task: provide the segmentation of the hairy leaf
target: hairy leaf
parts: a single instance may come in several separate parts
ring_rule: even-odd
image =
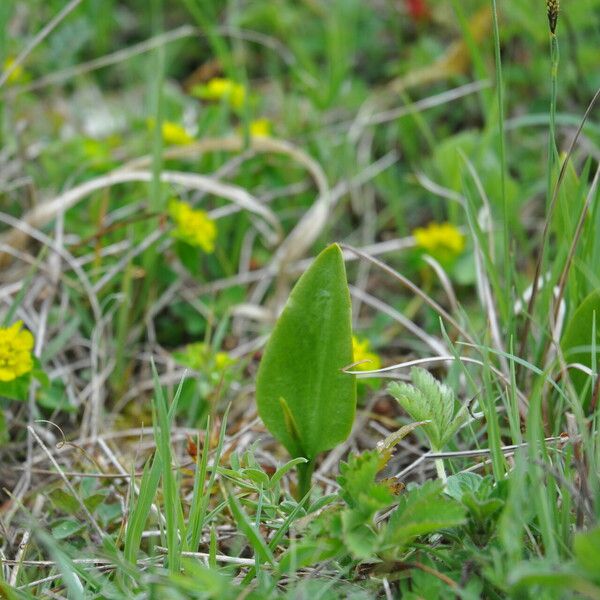
[[[395,397],[402,407],[415,421],[424,422],[422,428],[430,442],[432,449],[440,450],[466,421],[468,417],[468,412],[465,405],[455,411],[456,402],[454,392],[447,386],[439,382],[424,369],[412,368],[411,373],[412,385],[401,382],[395,382],[389,385],[389,392]]]

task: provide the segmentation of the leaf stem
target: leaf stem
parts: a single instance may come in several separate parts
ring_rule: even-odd
[[[312,475],[314,471],[314,459],[309,459],[306,463],[302,463],[297,465],[298,479],[298,484],[296,494],[296,498],[299,502],[310,491]]]
[[[503,248],[504,276],[507,298],[506,307],[512,306],[511,298],[512,292],[512,278],[509,227],[509,211],[506,190],[506,180],[507,168],[504,123],[504,94],[500,39],[498,13],[496,0],[491,0],[494,46],[496,83],[498,114],[498,146],[500,165],[501,205],[502,209],[501,213],[503,225]],[[512,311],[508,310],[504,316],[508,326],[508,330],[512,332],[513,320]]]
[[[445,487],[447,483],[447,476],[445,468],[443,461],[443,459],[439,458],[434,460],[438,478],[439,478],[443,483]]]

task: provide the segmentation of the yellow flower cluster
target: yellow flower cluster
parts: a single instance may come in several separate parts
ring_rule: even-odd
[[[11,381],[29,372],[33,369],[33,362],[32,351],[34,343],[34,339],[31,333],[26,330],[22,330],[23,321],[18,321],[7,328],[0,328],[0,381],[5,382]]]
[[[173,199],[169,202],[168,209],[169,214],[175,225],[172,235],[176,238],[181,240],[193,246],[200,247],[205,253],[214,253],[217,230],[216,223],[209,217],[205,211],[194,209],[187,203]]]
[[[371,371],[381,368],[381,360],[378,355],[370,350],[370,342],[366,339],[361,340],[357,337],[353,335],[352,342],[354,362],[360,363],[353,367],[353,370]]]
[[[215,101],[225,101],[233,108],[237,110],[242,108],[246,100],[246,89],[244,85],[225,78],[213,78],[204,85],[196,86],[193,90],[193,94],[204,100]]]
[[[7,84],[14,84],[23,83],[28,80],[27,74],[23,66],[19,64],[14,69],[10,74],[7,79]],[[3,64],[3,70],[6,71],[10,69],[13,65],[15,61],[13,57],[8,57]]]
[[[191,143],[194,141],[194,137],[189,134],[184,127],[177,123],[169,121],[163,121],[162,124],[161,129],[163,140],[167,145],[186,145]]]
[[[434,222],[425,227],[418,228],[413,231],[413,236],[418,247],[430,254],[435,258],[442,261],[452,260],[461,254],[465,247],[465,237],[454,225],[448,222],[442,223],[436,223]]]
[[[191,368],[198,371],[210,371],[212,370],[220,372],[225,370],[225,369],[236,362],[226,351],[219,351],[214,353],[210,346],[203,342],[195,342],[187,345],[184,351],[178,356],[182,363]]]

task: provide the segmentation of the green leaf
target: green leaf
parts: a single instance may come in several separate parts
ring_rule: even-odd
[[[465,492],[462,498],[462,502],[468,509],[475,520],[482,522],[490,518],[496,514],[501,510],[505,503],[502,499],[496,498],[480,499],[472,492]]]
[[[170,422],[167,401],[163,393],[158,374],[153,361],[151,363],[154,387],[153,406],[153,413],[154,417],[153,424],[157,454],[160,458],[160,463],[162,467],[162,487],[164,507],[166,536],[166,542],[168,553],[168,565],[171,573],[178,572],[181,557],[180,553],[181,533],[183,529],[183,517],[179,491],[172,467],[172,456]],[[171,404],[175,410],[181,394],[182,385],[181,382]]]
[[[454,434],[468,419],[468,411],[464,404],[455,412],[456,399],[453,391],[447,386],[439,382],[425,370],[420,368],[412,368],[411,373],[412,385],[401,382],[393,382],[389,387],[389,391],[396,399],[405,411],[415,420],[422,424],[422,429],[428,438],[432,449],[439,451],[451,439]]]
[[[415,537],[435,532],[443,529],[460,525],[465,522],[465,509],[455,501],[446,497],[443,493],[443,484],[439,481],[430,481],[417,488],[413,489],[401,497],[397,510],[393,513],[383,534],[383,546],[399,549]]]
[[[351,307],[342,252],[336,244],[323,251],[296,284],[271,336],[260,365],[257,382],[257,398],[258,412],[270,432],[285,446],[292,456],[301,456],[310,459],[344,441],[350,433],[354,418],[356,402],[356,385],[354,377],[344,374],[341,369],[353,362],[351,331]]]
[[[249,479],[255,483],[263,487],[267,487],[269,483],[269,478],[267,474],[263,471],[259,469],[253,468],[246,468],[241,471],[241,474]]]
[[[62,519],[52,527],[52,534],[55,540],[59,540],[67,538],[76,533],[84,528],[84,524],[82,522],[72,519]]]
[[[600,600],[600,588],[592,583],[570,562],[558,565],[546,560],[533,560],[513,566],[507,583],[517,589],[524,588],[531,589],[533,585],[554,590],[566,589],[579,592],[583,597],[595,600]]]
[[[589,531],[576,534],[574,540],[574,552],[576,561],[581,567],[592,575],[596,580],[600,582],[600,575],[598,567],[598,558],[600,555],[600,527],[598,526]]]
[[[350,455],[347,463],[340,463],[340,475],[337,480],[341,487],[340,494],[349,507],[361,513],[363,521],[368,521],[376,512],[390,506],[396,499],[389,486],[384,482],[375,482],[377,473],[385,466],[386,458],[381,456],[377,451],[373,450],[357,455]]]
[[[293,468],[297,465],[302,464],[308,462],[302,457],[298,457],[293,459],[292,459],[282,466],[278,468],[271,478],[269,484],[269,486],[271,489],[275,487],[284,476]]]
[[[446,488],[446,494],[457,501],[461,501],[464,493],[469,492],[477,492],[479,489],[483,480],[483,477],[475,473],[467,472],[450,475],[447,479]]]
[[[568,322],[560,344],[566,359],[567,363],[580,363],[594,370],[598,368],[598,358],[600,354],[600,290],[596,290],[587,296],[577,308]],[[569,372],[576,389],[579,393],[583,392],[585,386],[590,382],[590,378],[584,373],[572,368]],[[594,343],[596,347],[596,364],[593,364],[593,358],[592,347]],[[592,339],[592,325],[595,320],[595,340]],[[586,397],[590,396],[590,385]]]
[[[54,489],[49,495],[51,502],[60,510],[68,514],[76,514],[81,508],[80,504],[74,496],[61,489]]]
[[[274,558],[271,550],[250,519],[244,511],[233,493],[229,494],[229,506],[233,516],[240,531],[245,535],[260,561],[274,564]]]
[[[31,373],[28,373],[9,382],[0,382],[0,397],[20,401],[26,401],[28,397],[28,392],[31,380]]]
[[[93,514],[98,507],[106,500],[106,493],[97,493],[86,497],[83,501],[87,509]]]
[[[130,510],[130,517],[128,521],[125,535],[124,550],[125,559],[131,563],[135,564],[142,539],[142,534],[151,509],[163,469],[160,452],[157,452],[151,460],[147,462],[144,468],[139,488],[139,494],[135,498],[132,487]],[[177,404],[174,399],[168,411],[168,425],[172,425]],[[181,384],[177,393],[183,388]]]
[[[317,540],[308,539],[291,546],[282,556],[279,563],[279,568],[281,573],[294,573],[298,570],[333,558],[342,553],[344,549],[340,541],[328,538],[321,538]]]
[[[344,545],[355,559],[365,560],[369,559],[375,554],[378,544],[378,537],[373,527],[365,522],[363,513],[358,510],[346,510],[341,515]]]

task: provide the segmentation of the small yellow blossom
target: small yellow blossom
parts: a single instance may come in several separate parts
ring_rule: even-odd
[[[203,342],[195,342],[187,345],[184,350],[176,355],[182,364],[197,371],[223,371],[227,368],[236,362],[226,351],[219,351],[215,353],[209,345]]]
[[[235,361],[228,353],[223,351],[218,351],[215,356],[215,365],[216,369],[220,371],[224,370],[235,362]]]
[[[18,321],[7,328],[0,328],[0,381],[5,382],[11,381],[29,372],[33,369],[33,363],[32,350],[34,343],[34,339],[31,333],[26,330],[22,330],[23,321]]]
[[[212,78],[206,85],[196,86],[192,92],[200,98],[212,101],[219,101],[226,100],[234,109],[238,110],[242,108],[246,100],[246,91],[245,86],[229,79],[223,78]]]
[[[16,84],[25,82],[27,79],[27,74],[25,70],[21,64],[18,64],[10,74],[7,79],[7,84]],[[6,71],[12,67],[15,61],[13,57],[8,57],[3,64],[3,70]]]
[[[162,136],[165,143],[169,145],[186,145],[191,143],[194,141],[194,137],[189,134],[184,127],[174,122],[168,121],[163,121],[161,128]]]
[[[413,231],[413,235],[417,246],[433,256],[436,259],[444,261],[452,260],[461,254],[465,247],[465,237],[454,225],[448,222],[442,223],[436,223],[434,222],[425,227],[418,228]]]
[[[267,137],[271,135],[272,125],[270,120],[266,118],[257,118],[259,119],[252,120],[249,125],[249,132],[251,137]]]
[[[216,223],[202,210],[193,209],[189,204],[174,199],[169,202],[168,209],[169,214],[175,225],[172,235],[176,238],[181,240],[191,245],[199,247],[206,253],[214,253],[217,230]]]
[[[359,363],[352,368],[355,370],[369,371],[381,368],[381,360],[379,356],[373,352],[370,351],[370,342],[366,339],[360,340],[357,336],[352,336],[352,342],[354,362]]]

